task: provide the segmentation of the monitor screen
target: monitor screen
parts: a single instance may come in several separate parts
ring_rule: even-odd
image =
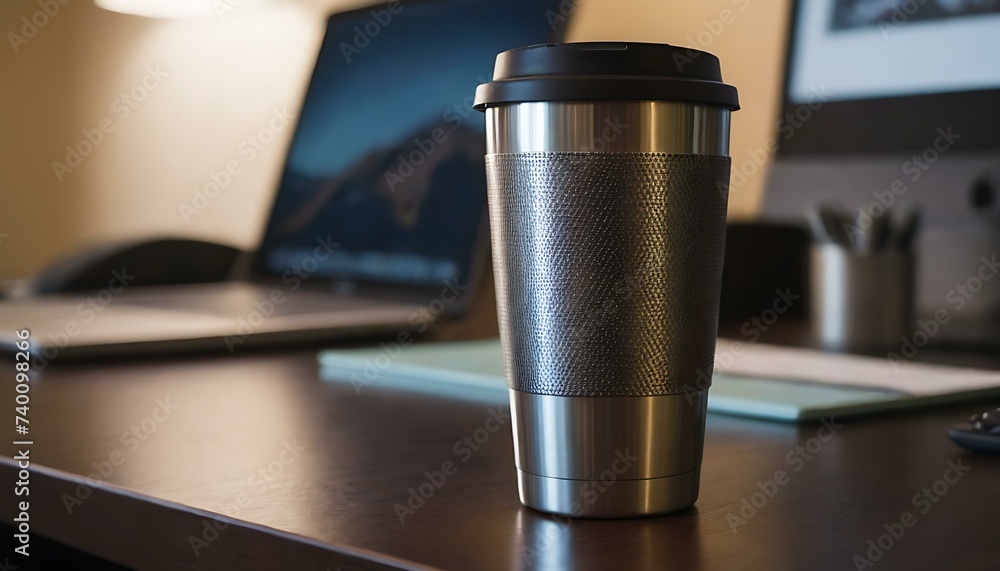
[[[314,253],[318,239],[338,245],[320,263],[316,275],[345,280],[368,280],[431,285],[450,279],[463,280],[470,270],[486,209],[485,116],[471,108],[475,86],[490,79],[496,54],[507,49],[551,41],[559,25],[558,1],[516,0],[453,0],[445,2],[396,2],[331,17],[293,139],[259,258],[260,270],[278,276]]]
[[[1000,84],[1000,0],[811,0],[798,3],[788,82],[788,99],[795,104],[810,101],[817,89],[822,89],[829,101],[841,101],[997,89]]]
[[[783,105],[776,127],[779,156],[918,153],[934,142],[940,130],[962,137],[954,152],[960,154],[1000,149],[1000,109],[997,105],[1000,89],[1000,0],[794,0],[786,63]]]

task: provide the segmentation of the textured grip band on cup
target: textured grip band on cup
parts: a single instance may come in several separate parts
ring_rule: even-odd
[[[659,396],[706,388],[713,368],[724,243],[730,160],[723,156],[655,153],[553,153],[492,154],[486,156],[499,316],[509,387],[519,391],[556,396]]]

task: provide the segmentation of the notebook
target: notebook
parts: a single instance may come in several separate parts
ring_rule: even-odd
[[[711,412],[790,422],[805,422],[833,416],[841,417],[1000,396],[1000,371],[890,361],[878,358],[824,353],[818,351],[720,339],[717,348],[717,363],[707,407]],[[499,339],[418,344],[405,347],[384,344],[379,347],[323,350],[319,356],[321,377],[327,381],[349,384],[359,393],[371,388],[382,388],[494,403],[506,403],[508,398]]]

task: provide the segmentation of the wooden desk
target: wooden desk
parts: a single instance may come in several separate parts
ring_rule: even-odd
[[[377,382],[358,395],[350,388],[317,379],[314,350],[297,353],[219,356],[52,368],[32,386],[31,531],[126,566],[147,569],[208,568],[353,570],[385,567],[463,569],[854,569],[853,555],[862,555],[907,511],[917,520],[874,565],[876,569],[995,569],[1000,559],[995,523],[1000,499],[1000,458],[966,454],[946,439],[945,428],[984,408],[984,404],[844,422],[833,438],[821,443],[819,425],[797,426],[709,415],[701,497],[695,508],[667,517],[614,521],[563,521],[523,508],[517,501],[509,420],[474,453],[456,452],[455,444],[486,425],[492,406],[381,391]],[[459,469],[401,524],[394,508],[448,460]],[[943,477],[951,462],[970,469],[934,503],[913,505],[913,496]],[[0,471],[9,485],[15,476],[14,446],[4,439]],[[780,469],[788,479],[770,498],[758,493]],[[14,520],[13,495],[0,503],[5,522]],[[12,383],[6,382],[0,398],[13,403]],[[808,460],[796,455],[796,446],[814,448]],[[104,470],[101,483],[81,477]],[[4,406],[4,424],[11,426],[11,406]],[[759,507],[740,512],[743,498]]]

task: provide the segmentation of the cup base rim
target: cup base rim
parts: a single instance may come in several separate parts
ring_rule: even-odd
[[[575,518],[611,519],[655,516],[679,511],[691,506],[696,502],[699,492],[700,470],[668,477],[629,480],[621,479],[609,481],[552,478],[525,472],[517,469],[519,497],[523,505],[538,511]]]

